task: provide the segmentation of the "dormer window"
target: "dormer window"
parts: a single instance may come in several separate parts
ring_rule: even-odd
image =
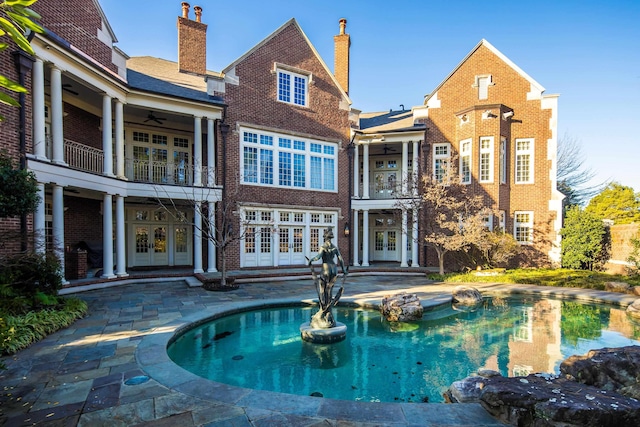
[[[308,106],[308,86],[311,82],[312,75],[303,70],[281,64],[275,64],[275,71],[277,75],[277,97],[278,101],[301,106]]]

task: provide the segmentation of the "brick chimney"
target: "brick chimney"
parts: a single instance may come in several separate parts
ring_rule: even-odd
[[[334,43],[335,47],[334,54],[334,75],[345,92],[349,93],[349,62],[350,40],[350,35],[345,33],[347,20],[343,18],[339,20],[340,29],[340,33],[334,37]]]
[[[207,25],[201,22],[202,8],[198,6],[194,7],[196,17],[195,21],[189,19],[189,11],[190,5],[186,2],[182,2],[182,16],[178,17],[177,25],[178,33],[178,66],[180,72],[192,73],[202,75],[206,74],[206,37]]]

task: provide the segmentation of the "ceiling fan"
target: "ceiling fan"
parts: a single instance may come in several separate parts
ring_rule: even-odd
[[[386,155],[389,151],[393,152],[398,151],[394,148],[388,147],[388,146],[386,143],[383,148],[384,154]]]
[[[73,86],[69,83],[65,83],[61,85],[62,89],[63,90],[77,96],[80,94],[76,91],[71,89],[72,87]],[[46,83],[46,86],[50,86],[50,82],[48,80]]]
[[[160,117],[156,117],[153,112],[154,111],[149,111],[149,113],[146,120],[144,120],[144,123],[151,121],[153,121],[159,124],[164,124],[163,121],[168,119]]]

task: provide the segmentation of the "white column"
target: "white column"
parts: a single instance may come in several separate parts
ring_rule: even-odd
[[[52,192],[52,226],[53,248],[54,252],[61,264],[61,275],[63,284],[69,284],[65,277],[64,226],[64,206],[63,187],[53,183]]]
[[[64,145],[63,122],[63,108],[62,93],[61,70],[55,67],[51,67],[51,94],[50,98],[51,102],[50,114],[51,118],[51,126],[53,150],[53,163],[66,165],[64,158]]]
[[[203,273],[204,271],[202,265],[202,219],[201,202],[196,202],[194,210],[194,226],[193,249],[193,256],[194,273]]]
[[[363,210],[363,245],[362,266],[369,266],[369,210]]]
[[[354,266],[360,266],[359,255],[359,234],[360,232],[359,227],[359,223],[358,210],[353,210],[353,214],[352,219],[353,223],[351,224],[353,236],[353,252]]]
[[[402,212],[402,218],[401,241],[401,267],[407,267],[408,265],[407,259],[408,259],[407,255],[408,231],[408,216],[407,211],[403,209]]]
[[[215,175],[216,173],[215,168],[216,164],[215,153],[215,137],[214,124],[215,120],[211,118],[207,118],[207,186],[212,188],[215,184]]]
[[[203,166],[202,157],[202,117],[198,116],[194,116],[194,162],[193,160],[194,173],[193,186],[202,186],[202,164]]]
[[[45,253],[46,249],[46,241],[45,218],[45,184],[41,183],[37,183],[38,192],[38,196],[40,200],[35,210],[33,219],[35,251],[41,254]]]
[[[129,275],[126,271],[126,257],[125,234],[125,208],[124,197],[120,195],[116,195],[116,270],[115,274],[119,277],[126,277]]]
[[[402,181],[401,186],[402,195],[404,196],[407,194],[408,184],[408,142],[404,141],[402,144],[402,172],[401,177]],[[406,234],[406,229],[404,229],[404,233]],[[406,253],[406,247],[405,250]]]
[[[107,176],[113,176],[113,158],[112,117],[112,98],[108,95],[103,95],[102,120],[102,143],[104,159],[103,160],[103,174]]]
[[[369,145],[364,143],[363,148],[363,199],[369,199]],[[364,243],[364,238],[363,241]]]
[[[359,169],[360,165],[359,164],[359,145],[355,143],[354,147],[353,166],[353,192],[354,198],[359,198],[359,188],[360,184],[359,179],[360,174]]]
[[[45,122],[45,104],[44,81],[44,65],[42,59],[36,58],[33,65],[32,78],[32,88],[33,104],[32,108],[33,120],[33,153],[37,159],[43,160],[46,159],[46,145]]]
[[[412,173],[413,181],[412,185],[413,189],[413,196],[416,197],[418,196],[418,185],[419,175],[418,177],[419,155],[418,151],[419,149],[419,144],[418,140],[413,142],[412,165]]]
[[[125,179],[124,151],[124,127],[123,104],[119,99],[115,99],[115,133],[116,155],[116,175],[118,178]]]
[[[419,267],[419,256],[418,249],[419,251],[418,238],[418,210],[414,209],[412,213],[412,267]]]
[[[102,278],[115,278],[116,276],[113,271],[113,250],[114,246],[113,231],[113,211],[112,194],[104,194],[103,199],[103,237],[102,235],[103,243],[103,271]]]
[[[213,236],[207,239],[208,257],[207,263],[208,267],[207,272],[217,272],[216,263],[216,247],[214,239],[216,235],[215,208],[215,202],[208,202],[208,215],[209,233]]]

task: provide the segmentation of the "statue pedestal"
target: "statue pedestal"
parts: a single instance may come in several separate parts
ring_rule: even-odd
[[[324,329],[314,328],[310,327],[310,322],[306,322],[300,325],[301,338],[305,341],[313,343],[329,344],[330,343],[340,342],[346,338],[346,334],[347,328],[345,324],[338,322],[337,321],[334,327]]]

